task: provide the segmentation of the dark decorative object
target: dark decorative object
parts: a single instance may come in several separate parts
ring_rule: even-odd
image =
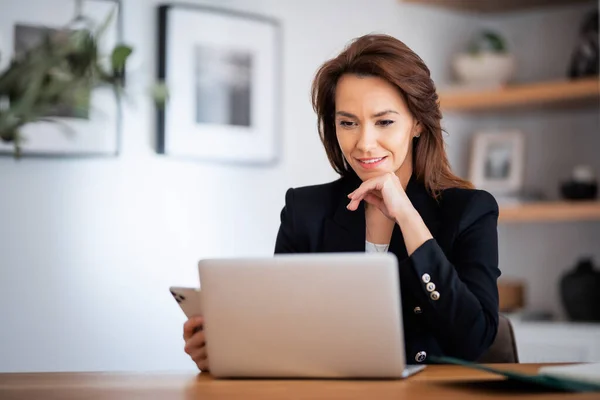
[[[595,199],[597,194],[597,183],[581,183],[570,181],[571,182],[566,182],[561,185],[561,193],[564,198],[570,200],[584,200]]]
[[[569,200],[586,200],[595,199],[597,194],[597,183],[592,169],[587,166],[578,166],[573,171],[572,178],[568,181],[564,182],[560,185],[560,189],[562,197]]]
[[[563,305],[570,320],[583,322],[600,321],[600,271],[595,269],[591,259],[587,258],[581,258],[573,270],[563,275],[560,281],[560,291]]]
[[[598,10],[594,10],[586,16],[582,24],[579,37],[578,42],[574,50],[569,68],[568,75],[571,78],[576,78],[590,76],[595,76],[599,74],[599,46],[598,37],[599,33],[598,14]]]

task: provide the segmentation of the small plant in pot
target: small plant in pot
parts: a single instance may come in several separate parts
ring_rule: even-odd
[[[72,133],[71,128],[57,119],[49,116],[56,107],[67,105],[72,108],[77,115],[81,114],[85,115],[90,106],[90,94],[97,87],[111,87],[118,101],[123,91],[126,63],[133,49],[125,44],[118,44],[107,54],[101,54],[99,43],[114,15],[114,11],[101,26],[96,26],[84,16],[79,14],[65,27],[55,31],[50,29],[40,41],[22,53],[13,57],[7,67],[0,71],[0,141],[14,145],[14,153],[17,158],[21,155],[21,146],[25,139],[21,132],[23,127],[28,124],[41,121],[54,122],[63,127],[66,133]]]
[[[481,31],[470,43],[467,51],[456,55],[452,61],[452,66],[455,73],[460,82],[466,85],[473,86],[499,86],[507,84],[513,77],[515,72],[516,64],[514,56],[508,51],[505,39],[498,33],[491,31]]]

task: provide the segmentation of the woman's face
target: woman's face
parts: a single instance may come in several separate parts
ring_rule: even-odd
[[[335,98],[336,110],[335,120],[337,140],[344,156],[351,167],[363,181],[391,171],[400,177],[401,167],[409,177],[412,170],[412,142],[414,136],[420,134],[421,127],[411,114],[397,88],[385,80],[378,77],[360,77],[356,75],[348,74],[340,78],[337,85]]]

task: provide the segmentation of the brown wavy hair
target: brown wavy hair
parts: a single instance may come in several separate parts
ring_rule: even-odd
[[[450,188],[474,188],[471,183],[453,174],[446,154],[441,125],[442,116],[439,105],[438,96],[428,68],[420,57],[401,41],[389,35],[377,34],[369,34],[355,39],[336,57],[325,62],[317,72],[311,88],[312,104],[318,118],[318,131],[330,163],[336,172],[344,177],[356,175],[344,158],[336,137],[335,120],[335,93],[338,80],[345,74],[356,74],[362,76],[375,76],[384,79],[397,87],[413,117],[422,125],[421,136],[413,141],[413,173],[418,181],[422,182],[431,195],[437,199],[442,190]]]

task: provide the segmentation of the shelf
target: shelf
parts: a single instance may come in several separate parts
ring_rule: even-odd
[[[511,206],[500,206],[499,222],[504,223],[533,221],[538,222],[578,221],[596,220],[600,220],[600,201],[574,201],[570,202],[564,201],[556,202],[543,202],[526,204]]]
[[[572,5],[578,3],[593,3],[589,0],[400,0],[401,2],[433,6],[454,10],[482,13],[494,13],[524,10],[536,8]]]
[[[569,80],[512,85],[497,89],[491,89],[476,91],[467,89],[458,91],[441,91],[439,95],[440,105],[443,111],[467,112],[545,108],[563,108],[593,106],[597,107],[600,103],[600,81],[598,77]]]

